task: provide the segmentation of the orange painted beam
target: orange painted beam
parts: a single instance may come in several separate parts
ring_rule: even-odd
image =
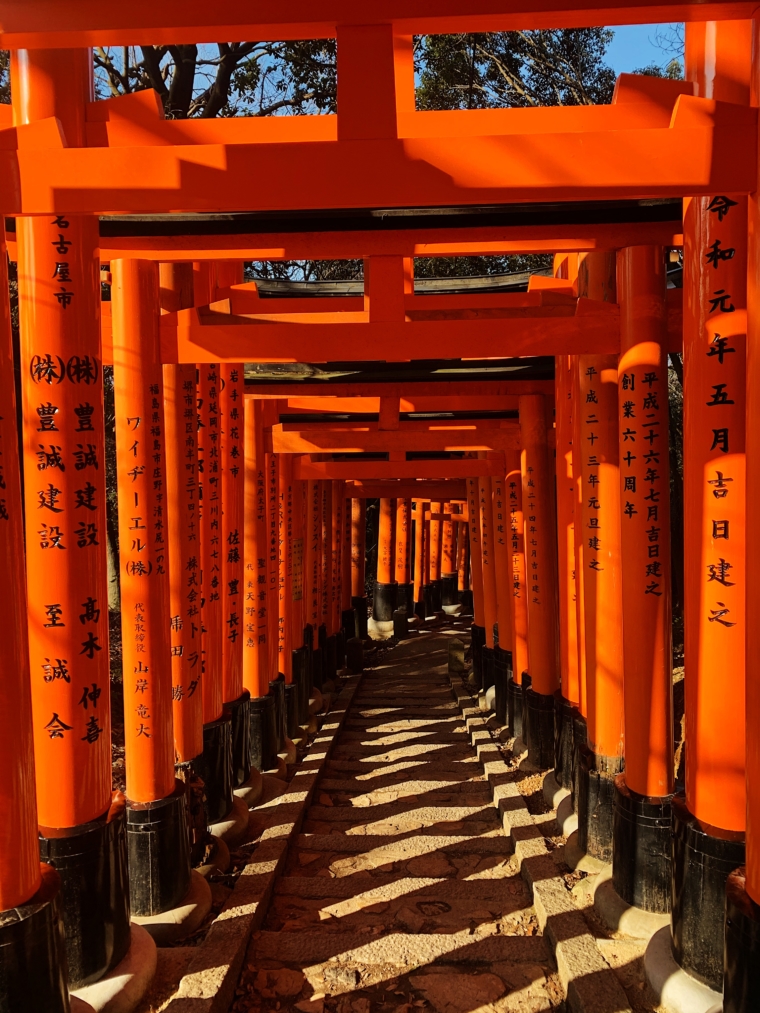
[[[515,367],[511,365],[497,368],[493,379],[463,380],[429,380],[410,383],[327,383],[323,381],[296,381],[281,383],[250,382],[246,389],[246,398],[288,400],[288,411],[291,411],[291,398],[307,400],[309,410],[324,402],[324,411],[379,411],[379,396],[395,395],[401,397],[401,411],[464,411],[473,409],[481,411],[495,411],[504,408],[518,408],[516,399],[520,394],[539,393],[551,396],[554,389],[553,380],[516,380],[504,379]],[[375,399],[376,408],[366,405],[331,407],[334,398],[354,402]],[[436,375],[467,373],[466,359],[462,364],[455,363],[449,368],[435,370]],[[471,372],[481,373],[481,368],[472,367]],[[355,398],[357,390],[361,390],[361,398]],[[515,373],[520,376],[519,365]]]
[[[464,480],[434,481],[422,480],[418,481],[382,480],[352,480],[347,483],[347,494],[354,498],[370,499],[387,497],[396,498],[445,499],[449,502],[467,499],[466,485]]]
[[[667,247],[680,247],[683,240],[681,227],[671,222],[631,222],[616,224],[603,223],[584,225],[489,227],[416,230],[279,233],[241,233],[236,235],[136,236],[113,237],[101,236],[100,247],[101,262],[108,263],[112,258],[194,262],[225,257],[243,260],[359,259],[375,255],[392,255],[406,257],[479,256],[517,253],[590,252],[622,248],[626,246],[655,244]],[[8,245],[10,259],[15,261],[15,243],[11,235]]]
[[[516,449],[519,445],[519,430],[516,424],[510,424],[508,429],[482,429],[474,427],[432,427],[427,431],[359,431],[355,432],[332,430],[324,432],[318,430],[300,431],[285,431],[280,425],[272,427],[272,447],[274,453],[304,454],[325,453],[416,451],[502,451],[508,449]]]
[[[443,479],[498,475],[504,463],[497,458],[492,460],[471,460],[467,459],[451,460],[377,461],[343,461],[337,462],[311,461],[305,456],[294,459],[294,478],[299,480],[316,479],[413,479],[420,478]]]
[[[703,3],[686,0],[653,3],[649,0],[633,0],[618,6],[589,0],[579,7],[574,0],[478,0],[467,5],[466,12],[456,0],[435,3],[431,0],[381,0],[370,8],[358,8],[349,0],[328,0],[317,5],[306,0],[292,0],[287,4],[269,2],[256,4],[254,21],[250,4],[243,0],[228,0],[224,4],[210,5],[200,0],[135,0],[127,5],[104,5],[97,0],[78,0],[77,4],[64,9],[53,0],[5,0],[0,18],[2,48],[162,44],[227,41],[233,37],[277,40],[332,37],[340,24],[358,25],[392,22],[398,30],[408,34],[499,31],[516,29],[573,27],[593,25],[750,18],[756,6],[753,0],[719,0]]]
[[[252,205],[251,179],[256,179],[255,210],[290,209],[296,192],[302,209],[361,207],[437,207],[538,201],[635,198],[697,195],[707,192],[750,192],[756,184],[756,109],[681,94],[669,115],[650,105],[639,111],[634,104],[421,113],[407,112],[399,117],[396,136],[353,137],[343,140],[308,140],[302,117],[284,117],[275,130],[261,117],[250,127],[232,119],[218,121],[213,130],[225,130],[224,141],[193,143],[172,144],[174,127],[156,117],[137,146],[68,148],[56,120],[48,120],[0,131],[0,210],[6,214],[49,215],[64,209],[71,214],[203,212],[233,212]],[[188,121],[183,130],[195,130],[200,121]],[[306,157],[309,165],[308,179],[301,172]]]
[[[216,320],[202,320],[196,310],[182,311],[175,317],[162,317],[162,353],[164,362],[209,361],[299,362],[376,359],[379,349],[385,361],[409,361],[410,353],[430,355],[432,349],[439,358],[460,358],[465,352],[472,358],[533,356],[540,355],[617,353],[619,346],[619,326],[616,306],[597,312],[589,311],[568,318],[538,317],[507,319],[396,321],[367,322],[363,319],[341,320],[346,314],[330,314],[334,318],[317,323],[286,320],[281,322],[219,316]]]

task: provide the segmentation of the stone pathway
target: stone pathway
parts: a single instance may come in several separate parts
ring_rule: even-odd
[[[548,947],[540,933],[528,890],[519,874],[491,800],[491,792],[471,745],[447,678],[447,645],[453,630],[421,633],[388,652],[376,669],[366,672],[280,880],[263,928],[252,937],[231,1013],[282,1011],[308,1013],[414,1013],[415,1009],[453,1013],[487,1010],[502,1013],[535,1013],[560,1007],[562,995]]]

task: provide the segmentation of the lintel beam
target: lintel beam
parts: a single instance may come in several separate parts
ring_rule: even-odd
[[[434,429],[410,432],[402,430],[384,431],[325,431],[319,430],[297,431],[286,431],[282,425],[273,425],[271,435],[271,452],[276,453],[307,454],[342,453],[384,453],[414,451],[443,452],[516,450],[520,445],[519,426],[512,422],[507,428],[491,429],[468,428]],[[269,445],[269,436],[265,435],[265,442]]]
[[[304,480],[311,479],[364,480],[393,479],[465,479],[469,477],[503,477],[505,465],[503,454],[490,459],[416,460],[412,461],[311,461],[308,455],[294,457],[294,479]]]
[[[451,479],[438,481],[421,480],[417,481],[391,480],[353,480],[346,483],[346,495],[357,498],[420,498],[430,500],[452,502],[468,500],[466,483],[462,480]]]
[[[711,2],[632,0],[617,6],[606,0],[588,0],[580,6],[573,0],[470,0],[465,13],[459,0],[380,0],[364,8],[351,0],[291,0],[285,3],[263,0],[252,7],[248,0],[231,0],[213,5],[204,0],[132,0],[127,4],[104,4],[99,0],[79,0],[65,5],[55,0],[4,0],[0,17],[1,48],[62,48],[87,46],[162,45],[227,41],[235,39],[281,40],[335,37],[337,25],[379,24],[391,22],[399,33],[414,34],[500,31],[533,28],[566,28],[608,25],[751,18],[756,7],[754,0],[715,0]]]

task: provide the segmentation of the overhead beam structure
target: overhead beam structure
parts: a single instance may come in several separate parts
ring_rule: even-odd
[[[515,450],[520,448],[519,426],[515,423],[506,423],[504,428],[479,428],[475,426],[440,426],[411,432],[405,428],[389,431],[365,430],[315,427],[305,430],[296,430],[280,425],[272,426],[271,449],[273,453],[307,454],[318,453],[381,453],[406,452],[409,448],[411,439],[415,450],[422,452],[495,451]]]
[[[379,480],[353,480],[345,482],[347,495],[358,498],[413,498],[435,501],[454,502],[467,500],[467,489],[465,481],[456,479],[436,481],[428,480],[407,481],[401,480]]]
[[[309,455],[295,456],[293,466],[294,479],[303,480],[313,479],[366,480],[391,479],[413,480],[418,479],[465,479],[471,477],[503,477],[505,464],[503,454],[495,454],[487,459],[453,459],[397,461],[368,460],[346,461],[312,461]]]
[[[5,129],[0,128],[0,211],[7,215],[52,215],[63,201],[71,214],[127,214],[185,212],[234,212],[256,202],[255,211],[275,211],[291,207],[295,192],[303,209],[366,207],[437,207],[543,201],[677,197],[710,193],[750,193],[756,185],[757,109],[693,96],[691,84],[623,74],[612,105],[417,112],[415,106],[412,37],[395,35],[390,24],[338,30],[338,115],[330,116],[164,120],[159,95],[146,91],[88,104],[85,147],[68,147],[59,121],[53,118],[15,127],[4,110]]]
[[[523,29],[751,18],[757,4],[751,0],[715,0],[711,2],[634,0],[618,5],[590,0],[578,8],[572,0],[473,0],[465,14],[456,0],[381,0],[365,8],[349,0],[291,0],[285,4],[270,0],[252,6],[248,0],[236,0],[214,5],[201,0],[132,0],[127,4],[104,5],[97,0],[80,0],[75,4],[62,5],[56,0],[5,0],[0,18],[0,44],[3,48],[108,46],[218,42],[240,39],[278,40],[334,37],[338,25],[360,26],[390,23],[406,34],[477,32]]]

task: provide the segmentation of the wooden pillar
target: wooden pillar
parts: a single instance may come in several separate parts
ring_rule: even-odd
[[[482,552],[479,516],[480,512],[479,493],[479,483],[477,478],[467,478],[469,521],[468,525],[469,537],[471,577],[473,600],[473,620],[471,636],[473,666],[472,673],[476,688],[483,688],[483,648],[486,642]]]
[[[269,667],[268,568],[268,500],[266,464],[264,446],[263,404],[259,400],[245,399],[245,502],[244,525],[244,570],[245,574],[243,675],[245,687],[253,698],[264,698],[269,690],[270,671]]]
[[[330,611],[330,635],[337,635],[341,627],[341,557],[343,513],[343,481],[333,480],[332,485],[331,516]]]
[[[485,477],[478,480],[479,505],[479,517],[481,544],[481,554],[483,578],[485,641],[485,646],[491,651],[494,646],[494,626],[497,620],[496,566],[494,548],[492,487],[490,478]]]
[[[398,584],[408,584],[410,579],[410,558],[409,553],[411,518],[411,500],[399,497],[396,502],[395,547],[395,579]]]
[[[457,582],[460,593],[470,590],[470,563],[469,540],[469,524],[461,524],[461,521],[458,525],[457,548]],[[465,503],[464,509],[459,512],[466,512],[467,505]]]
[[[413,503],[414,519],[414,556],[413,573],[415,610],[418,604],[422,607],[423,597],[422,589],[425,582],[424,565],[424,513],[426,505],[424,500],[414,499]]]
[[[201,579],[198,480],[196,368],[193,364],[169,364],[162,367],[164,406],[166,477],[166,508],[170,522],[167,527],[168,542],[173,723],[175,758],[179,764],[186,764],[200,756],[203,750],[203,720],[201,680],[202,663],[201,632]],[[159,296],[162,313],[174,312],[193,305],[192,265],[163,263],[159,267]]]
[[[591,551],[596,535],[585,531],[583,519],[584,486],[583,461],[587,445],[584,441],[584,426],[580,387],[580,356],[569,356],[570,379],[572,398],[575,408],[572,414],[572,431],[573,447],[577,449],[572,458],[574,497],[573,509],[575,586],[576,598],[576,632],[579,699],[578,708],[583,719],[579,727],[585,727],[588,713],[586,645],[585,592],[585,555]]]
[[[24,557],[23,522],[10,309],[8,299],[7,252],[3,228],[0,256],[0,559],[4,576],[0,589],[5,628],[0,643],[0,665],[4,674],[0,684],[0,746],[5,774],[0,791],[3,820],[0,831],[4,860],[0,875],[0,910],[7,911],[25,903],[37,892],[42,883],[37,838],[37,812],[34,789],[34,765],[29,661],[25,607],[24,567],[20,564]],[[55,421],[56,412],[49,417]]]
[[[293,555],[292,550],[293,528],[293,516],[292,455],[280,453],[277,457],[278,477],[278,565],[279,569],[278,586],[278,671],[284,674],[286,684],[291,684],[293,680],[292,657],[293,642],[292,637],[292,625]]]
[[[433,612],[442,610],[441,577],[441,568],[443,523],[440,518],[443,506],[441,501],[433,501],[430,505],[430,581],[432,592],[432,602]]]
[[[268,634],[270,683],[277,681],[280,672],[279,613],[279,584],[280,576],[279,553],[279,492],[278,455],[267,451],[266,456],[267,486],[268,559],[268,601],[269,629]]]
[[[612,856],[612,817],[615,777],[623,767],[623,681],[620,499],[617,356],[583,356],[579,360],[579,392],[581,423],[582,522],[584,531],[584,595],[588,739],[590,754],[581,760],[582,781],[579,806],[579,840],[583,848],[596,857],[609,862]],[[579,294],[589,298],[615,301],[615,258],[613,254],[589,254],[579,264]],[[636,434],[622,434],[623,446],[632,445]]]
[[[747,198],[737,194],[712,193],[689,201],[684,214],[684,609],[685,643],[685,735],[686,739],[685,804],[675,798],[673,855],[678,899],[672,914],[674,955],[682,967],[720,991],[723,987],[725,879],[710,856],[717,845],[736,866],[742,865],[747,802],[745,780],[745,663],[747,642],[745,436],[747,265]],[[751,58],[751,22],[726,21],[697,24],[686,29],[686,75],[702,98],[748,105]],[[710,828],[692,843],[695,820]]]
[[[365,598],[365,552],[366,530],[366,500],[353,498],[351,509],[351,582],[353,598]]]
[[[572,374],[570,356],[563,355],[555,357],[555,405],[556,451],[555,457],[556,477],[559,613],[561,686],[563,699],[576,707],[580,701],[577,632],[575,542],[575,494],[573,442],[573,420],[574,410]]]
[[[222,585],[224,630],[223,651],[223,698],[226,703],[238,700],[243,693],[242,660],[243,540],[244,485],[243,448],[243,408],[244,380],[242,364],[222,363],[220,370],[220,409],[222,421],[221,453],[222,459],[222,498],[223,506],[222,529]]]
[[[204,724],[208,725],[222,718],[223,709],[222,647],[224,624],[222,604],[222,539],[221,470],[220,376],[218,363],[202,363],[198,365],[199,423],[199,437],[198,441],[200,482],[202,491],[201,508],[202,625],[203,674],[202,683]]]
[[[530,685],[526,689],[528,718],[527,743],[530,762],[541,768],[553,767],[554,763],[553,714],[554,704],[553,695],[559,687],[559,652],[557,610],[557,574],[553,471],[550,467],[547,437],[546,404],[543,395],[521,395],[519,400],[520,422],[527,593]]]
[[[304,629],[307,621],[306,612],[306,603],[307,599],[305,574],[306,560],[305,548],[306,520],[306,501],[307,485],[304,481],[293,480],[292,511],[292,528],[293,532],[292,553],[292,598],[293,606],[291,618],[291,634],[294,651],[300,649],[304,643]]]
[[[4,625],[0,648],[0,758],[4,775],[0,792],[2,867],[0,871],[0,911],[4,912],[0,934],[0,944],[3,948],[3,1000],[13,1008],[31,1007],[66,1013],[68,1006],[64,955],[59,941],[60,880],[52,866],[40,863],[37,820],[31,689],[27,627],[23,523],[11,321],[8,293],[7,254],[4,228],[0,230],[0,565],[3,575],[0,596]],[[17,933],[15,910],[30,903],[40,906],[34,941],[38,956],[31,959],[23,934]]]
[[[112,811],[106,537],[106,476],[104,446],[103,383],[100,326],[100,286],[97,218],[62,214],[17,219],[18,264],[29,651],[41,857],[54,866],[66,845],[57,830],[79,827],[107,816],[124,824],[123,795]],[[93,860],[77,859],[61,874],[66,935],[74,939],[82,928],[65,904],[81,890],[93,902],[86,950],[69,954],[69,984],[96,979],[126,954],[129,946],[129,908],[126,865],[112,838],[95,828],[82,832],[109,884],[109,894],[98,894],[98,877]],[[86,103],[91,100],[91,54],[88,50],[30,51],[15,52],[12,64],[14,119],[18,126],[57,116],[69,146],[84,146]]]
[[[376,581],[373,599],[373,617],[376,622],[392,622],[396,603],[397,587],[394,577],[393,517],[395,510],[395,500],[382,497],[379,501],[379,519]]]
[[[513,580],[510,544],[510,520],[506,478],[506,473],[492,479],[493,549],[496,584],[496,612],[498,640],[495,650],[494,670],[495,674],[495,712],[498,723],[504,726],[507,722],[507,700],[508,684],[512,672],[513,608],[512,604]]]
[[[513,681],[520,686],[529,668],[528,657],[528,616],[527,603],[524,514],[522,502],[523,494],[520,451],[507,451],[505,455],[506,473],[506,482],[510,519],[510,544],[512,564],[512,623]]]
[[[112,305],[117,471],[118,481],[121,603],[127,797],[133,802],[149,802],[164,798],[174,790],[174,769],[168,556],[168,517],[166,513],[164,440],[163,380],[160,359],[158,265],[150,261],[116,260],[112,264]],[[91,709],[97,715],[97,695]]]

